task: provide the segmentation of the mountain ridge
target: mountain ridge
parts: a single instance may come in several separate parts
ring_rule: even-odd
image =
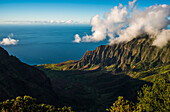
[[[9,98],[14,98],[18,96],[22,96],[27,95],[33,96],[33,97],[38,99],[40,102],[51,103],[57,102],[53,99],[57,98],[56,94],[53,90],[51,83],[49,79],[43,72],[38,69],[34,67],[21,62],[18,58],[12,55],[9,55],[8,52],[1,47],[0,48],[0,88],[1,86],[0,93],[1,98],[0,100],[5,100]]]
[[[102,45],[98,47],[92,51],[87,51],[79,61],[72,60],[56,64],[46,64],[36,66],[41,70],[43,70],[51,80],[52,84],[53,84],[54,90],[58,91],[59,96],[61,104],[65,104],[70,105],[78,111],[91,112],[100,111],[98,112],[103,112],[107,106],[111,105],[116,100],[118,96],[123,96],[127,99],[131,101],[136,101],[135,97],[137,96],[137,91],[139,91],[143,85],[143,84],[147,84],[151,85],[155,78],[164,77],[168,83],[170,80],[169,73],[170,75],[170,43],[163,47],[164,48],[159,48],[155,46],[152,46],[153,39],[146,37],[140,37],[126,43],[121,43],[110,46],[111,45]]]
[[[151,39],[147,37],[143,37],[145,38],[136,38],[126,43],[120,43],[112,45],[102,45],[98,47],[94,50],[93,51],[89,51],[87,50],[86,52],[80,60],[74,64],[71,65],[66,69],[71,70],[84,70],[93,66],[99,66],[102,68],[106,66],[114,65],[116,69],[114,70],[115,69],[111,70],[117,72],[125,71],[129,71],[129,69],[135,69],[135,67],[139,64],[141,64],[147,62],[155,66],[159,63],[160,64],[166,64],[170,63],[170,43],[169,43],[165,46],[162,48],[157,47],[152,45],[152,43],[154,39]]]

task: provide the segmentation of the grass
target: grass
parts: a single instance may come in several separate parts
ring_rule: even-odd
[[[49,69],[59,71],[63,71],[68,70],[68,67],[73,64],[77,62],[78,61],[70,60],[68,61],[56,64],[47,64],[37,65],[38,67],[42,67],[46,69]]]
[[[105,71],[112,71],[114,69],[115,65],[114,63],[113,65],[107,66],[104,67]]]
[[[168,65],[164,65],[150,69],[148,70],[136,72],[131,72],[131,74],[134,74],[133,78],[136,78],[147,81],[151,81],[152,83],[152,80],[161,75],[164,76],[165,76],[165,80],[170,81],[170,64]]]

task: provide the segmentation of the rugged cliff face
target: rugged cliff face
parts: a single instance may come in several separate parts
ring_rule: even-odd
[[[10,56],[7,51],[5,51],[1,46],[0,49],[0,100],[5,100],[9,98],[14,98],[18,96],[29,95],[40,100],[40,102],[46,103],[50,103],[57,102],[56,95],[53,91],[50,81],[43,72],[37,69],[36,68],[23,63],[17,58],[14,56]]]
[[[168,43],[168,45],[162,48],[159,48],[155,46],[152,46],[153,39],[150,39],[146,37],[144,38],[139,37],[139,38],[134,39],[131,41],[127,43],[123,43],[115,44],[111,46],[107,45],[102,45],[96,48],[95,50],[91,51],[87,51],[84,55],[79,61],[74,64],[69,66],[68,68],[70,69],[85,70],[91,68],[95,66],[95,68],[102,68],[106,66],[108,66],[106,67],[112,66],[112,71],[118,72],[123,71],[128,71],[131,69],[137,69],[136,67],[140,65],[140,66],[144,66],[146,67],[148,65],[153,67],[161,65],[170,63],[170,43]]]

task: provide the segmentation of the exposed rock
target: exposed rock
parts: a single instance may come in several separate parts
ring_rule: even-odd
[[[141,38],[136,38],[129,42],[125,43],[121,43],[112,45],[113,46],[106,45],[102,45],[96,48],[95,50],[91,51],[87,51],[81,59],[76,63],[70,67],[68,68],[75,69],[81,69],[88,66],[89,69],[92,65],[100,65],[101,67],[113,65],[114,63],[115,67],[113,69],[113,71],[118,72],[123,71],[127,71],[130,69],[134,69],[137,64],[148,63],[154,65],[152,66],[156,66],[160,64],[166,64],[170,63],[170,43],[168,43],[168,45],[162,48],[159,48],[155,46],[152,46],[153,39],[147,38],[148,37],[143,38],[139,37]]]

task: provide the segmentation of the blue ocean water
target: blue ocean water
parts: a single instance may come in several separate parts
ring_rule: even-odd
[[[32,65],[43,64],[58,63],[69,60],[77,60],[81,59],[81,58],[87,50],[93,50],[97,47],[102,44],[104,45],[108,43],[105,41],[97,43],[73,43],[74,37],[75,34],[79,34],[81,36],[88,34],[91,34],[91,26],[87,25],[0,25],[0,41],[4,38],[5,38],[12,33],[13,33],[14,37],[11,37],[18,40],[20,40],[19,41],[17,45],[1,46],[6,49],[9,53],[17,57],[22,61],[25,63]]]

